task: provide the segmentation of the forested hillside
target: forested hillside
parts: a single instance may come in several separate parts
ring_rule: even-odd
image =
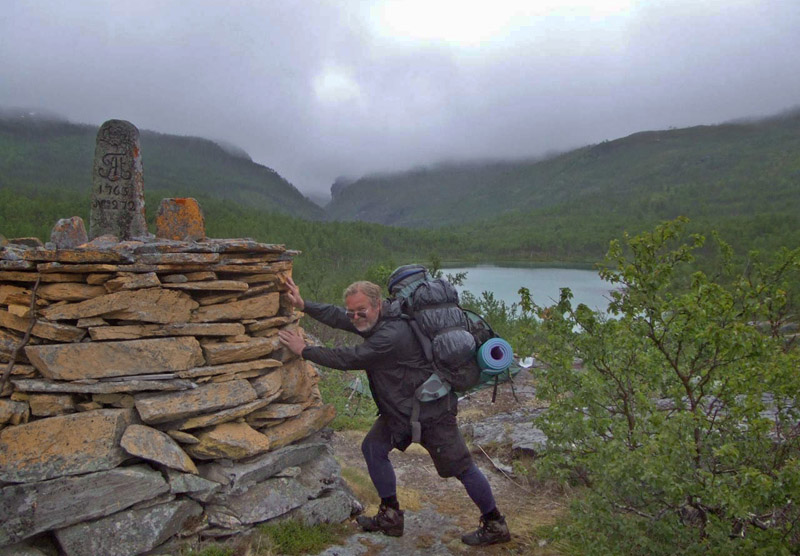
[[[273,171],[208,140],[142,132],[146,209],[151,228],[160,198],[189,195],[201,201],[210,237],[252,237],[261,241],[283,243],[308,255],[297,262],[318,267],[314,275],[328,274],[319,284],[344,280],[377,266],[420,260],[576,262],[593,263],[603,258],[611,239],[640,232],[679,215],[690,217],[689,229],[706,234],[717,229],[741,257],[753,248],[765,251],[800,245],[800,112],[762,121],[641,133],[572,151],[543,161],[443,167],[359,180],[336,193],[328,215],[395,224],[391,228],[377,223],[321,221],[324,212]],[[90,178],[96,128],[62,121],[0,118],[0,233],[7,237],[36,236],[46,240],[57,219],[77,215],[88,222]]]
[[[444,166],[384,176],[365,177],[341,191],[327,208],[329,218],[367,221],[400,226],[441,226],[508,217],[510,212],[535,216],[576,211],[586,216],[587,210],[600,220],[604,213],[613,218],[671,218],[681,213],[691,217],[742,216],[796,213],[800,205],[800,112],[796,112],[756,122],[644,132],[571,151],[542,161],[509,162],[481,165]]]
[[[323,218],[323,211],[272,169],[251,161],[244,151],[237,152],[230,147],[224,147],[206,139],[176,136],[141,130],[142,157],[144,169],[145,185],[148,190],[161,190],[169,197],[206,196],[229,200],[263,210],[279,212],[309,219]],[[12,191],[30,198],[46,199],[77,194],[88,199],[97,127],[70,123],[50,117],[41,118],[25,116],[19,113],[0,112],[0,189]]]

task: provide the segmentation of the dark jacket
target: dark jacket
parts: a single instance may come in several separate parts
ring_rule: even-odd
[[[378,408],[378,412],[388,418],[393,432],[406,433],[410,430],[410,422],[415,390],[433,373],[430,363],[426,360],[419,343],[407,321],[390,304],[383,302],[380,319],[370,331],[362,333],[355,328],[342,307],[305,301],[304,313],[324,324],[361,335],[365,339],[361,344],[351,347],[331,348],[308,346],[302,352],[303,358],[324,366],[344,370],[362,369],[366,371],[373,397]],[[457,402],[456,394],[452,393],[437,400],[421,404],[420,419],[422,423],[436,421],[448,413],[455,415]]]

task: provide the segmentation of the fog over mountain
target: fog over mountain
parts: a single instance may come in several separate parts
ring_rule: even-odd
[[[621,137],[637,131],[707,124],[774,113],[800,104],[800,2],[789,0],[665,0],[568,0],[471,2],[418,0],[236,2],[227,4],[206,0],[115,2],[109,0],[41,1],[5,0],[0,21],[0,107],[23,107],[63,115],[72,121],[97,125],[110,118],[128,119],[141,129],[211,138],[229,147],[243,149],[257,162],[275,169],[303,192],[316,198],[327,195],[337,176],[359,176],[457,160],[528,157]]]

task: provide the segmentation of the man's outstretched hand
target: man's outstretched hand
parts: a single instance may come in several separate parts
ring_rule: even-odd
[[[301,356],[303,350],[306,346],[305,340],[300,332],[296,330],[279,330],[278,334],[280,342],[296,355]]]
[[[304,308],[304,301],[300,293],[299,287],[296,285],[291,277],[288,277],[286,282],[287,288],[287,295],[290,301],[295,308],[302,311]]]

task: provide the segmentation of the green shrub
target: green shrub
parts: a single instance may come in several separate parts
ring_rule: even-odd
[[[541,370],[538,395],[551,403],[548,413],[538,423],[550,439],[541,469],[558,477],[587,486],[571,508],[571,523],[558,529],[579,554],[671,555],[680,554],[788,554],[800,551],[800,511],[795,503],[800,497],[800,406],[796,403],[800,385],[796,341],[783,333],[797,322],[789,293],[799,280],[800,250],[783,250],[767,263],[754,254],[745,271],[734,272],[728,246],[718,242],[720,266],[715,277],[695,271],[687,282],[679,278],[705,240],[700,236],[686,237],[682,218],[626,241],[627,252],[618,242],[613,242],[601,274],[619,287],[610,306],[614,317],[607,319],[581,305],[573,309],[569,290],[564,290],[558,305],[540,312],[548,338],[541,355],[549,367]],[[583,366],[573,366],[575,356],[582,360]]]
[[[492,292],[482,292],[480,297],[469,291],[465,291],[460,297],[462,307],[480,315],[489,323],[496,335],[509,342],[515,352],[521,359],[538,352],[538,347],[546,340],[541,330],[541,324],[535,313],[529,290],[523,287],[519,290],[520,302],[509,305],[504,301],[496,299]]]

